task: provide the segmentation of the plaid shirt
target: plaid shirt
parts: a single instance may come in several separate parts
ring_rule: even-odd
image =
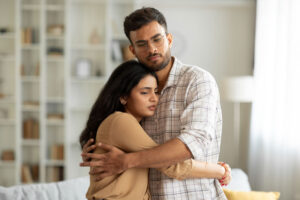
[[[217,163],[219,155],[222,129],[222,118],[220,105],[218,88],[214,79],[209,73],[197,66],[193,66],[185,65],[175,58],[174,63],[171,70],[166,84],[161,93],[158,106],[154,116],[145,119],[142,124],[144,128],[151,138],[160,144],[164,143],[169,140],[176,137],[186,144],[193,155],[194,159],[208,162]],[[179,181],[168,177],[154,169],[150,169],[149,178],[149,184],[151,195],[153,200],[163,199],[174,200],[188,199],[193,200],[199,200],[226,199],[218,180],[214,179],[190,179]]]

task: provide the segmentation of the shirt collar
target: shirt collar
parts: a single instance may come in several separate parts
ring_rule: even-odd
[[[170,72],[166,83],[162,91],[163,92],[166,88],[171,87],[175,85],[177,85],[177,83],[179,79],[182,63],[175,57],[173,57],[174,59],[174,61]]]

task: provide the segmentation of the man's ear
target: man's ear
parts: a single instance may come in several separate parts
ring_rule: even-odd
[[[170,49],[172,47],[173,41],[173,35],[171,33],[167,33],[166,37],[167,37],[168,42]]]
[[[127,103],[127,97],[120,97],[120,102],[124,107]]]
[[[132,44],[130,44],[129,47],[129,49],[134,56],[136,56],[135,50]]]

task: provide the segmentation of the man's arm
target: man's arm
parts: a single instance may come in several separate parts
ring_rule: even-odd
[[[91,157],[95,161],[85,161],[79,164],[83,166],[97,167],[97,170],[89,173],[92,174],[99,174],[98,181],[108,176],[109,176],[121,173],[126,170],[130,168],[158,168],[167,167],[171,165],[187,159],[191,158],[192,156],[186,145],[176,138],[156,147],[150,149],[137,152],[129,153],[125,153],[116,147],[111,145],[100,143],[96,145],[101,148],[107,152],[103,154],[86,153],[82,153],[82,157],[86,160]]]
[[[210,79],[203,81],[202,78],[199,82],[195,76],[194,80],[188,93],[188,99],[186,108],[181,118],[181,123],[182,127],[181,134],[178,138],[171,139],[165,143],[153,148],[147,150],[126,154],[114,147],[109,145],[101,144],[101,148],[105,149],[107,153],[99,155],[91,154],[83,154],[83,156],[87,156],[98,160],[94,162],[87,162],[81,163],[81,166],[98,166],[102,173],[100,177],[104,177],[119,173],[127,169],[135,167],[154,168],[166,167],[172,164],[194,157],[203,161],[209,160],[207,157],[207,149],[210,145],[214,137],[214,133],[216,114],[216,108],[218,100],[218,92],[214,80]],[[213,148],[218,154],[219,146],[218,144],[213,144],[217,146]]]
[[[173,164],[183,161],[187,159],[192,158],[192,154],[191,153],[184,143],[180,140],[176,138],[170,140],[165,143],[153,148],[146,150],[137,152],[129,153],[124,155],[124,162],[127,169],[130,168],[156,168],[167,167]]]

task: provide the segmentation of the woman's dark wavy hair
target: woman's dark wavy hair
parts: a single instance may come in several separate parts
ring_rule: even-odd
[[[89,139],[93,138],[95,142],[98,127],[102,122],[103,120],[116,111],[125,111],[124,106],[120,102],[120,98],[129,96],[132,90],[145,76],[149,75],[154,76],[156,80],[158,85],[158,80],[157,76],[155,72],[135,60],[131,60],[123,63],[116,68],[111,75],[109,79],[104,86],[94,104],[91,110],[85,127],[80,136],[80,142],[82,149]]]
[[[125,33],[130,42],[132,42],[130,38],[130,32],[133,31],[137,30],[143,26],[148,24],[153,21],[157,21],[161,26],[163,26],[167,34],[167,25],[166,20],[164,16],[161,12],[154,8],[150,7],[144,7],[140,9],[138,9],[136,10],[126,17],[123,24]]]

